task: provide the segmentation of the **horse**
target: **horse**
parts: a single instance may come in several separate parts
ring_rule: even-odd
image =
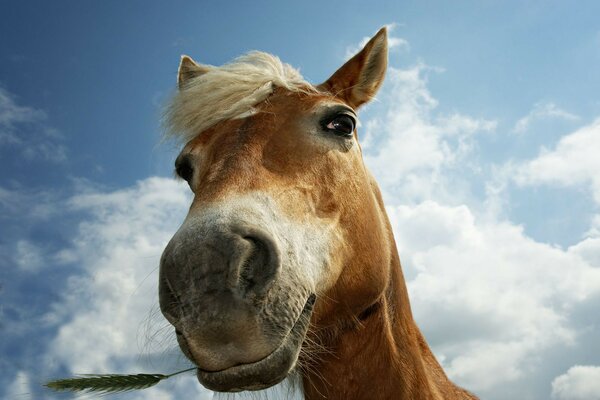
[[[387,64],[387,31],[383,27],[362,49],[322,84],[309,84],[295,68],[264,52],[251,52],[221,67],[199,64],[186,55],[180,59],[176,92],[164,111],[166,135],[179,139],[183,147],[175,162],[175,173],[189,184],[194,196],[187,216],[161,255],[159,278],[159,302],[162,313],[174,329],[180,349],[197,367],[197,378],[203,386],[218,392],[256,391],[273,386],[293,374],[299,375],[305,399],[477,399],[474,395],[451,382],[435,358],[413,318],[396,245],[378,185],[364,164],[357,134],[357,110],[374,97],[383,82]]]

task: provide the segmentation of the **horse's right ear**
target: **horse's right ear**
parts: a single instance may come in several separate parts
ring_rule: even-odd
[[[190,57],[186,55],[182,55],[178,71],[178,78],[177,80],[179,89],[182,89],[189,80],[196,77],[204,74],[209,71],[209,67],[201,65],[197,63]]]
[[[344,100],[353,107],[357,108],[373,98],[383,82],[387,65],[388,48],[387,39],[387,31],[385,27],[378,31],[376,35],[368,41],[362,50],[348,61],[331,76],[328,80],[316,87],[329,92],[335,96]]]

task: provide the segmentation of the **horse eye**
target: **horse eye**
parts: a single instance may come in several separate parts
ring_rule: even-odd
[[[190,161],[188,157],[184,157],[177,160],[176,163],[175,168],[177,175],[189,183],[193,176],[193,168]]]
[[[350,116],[346,114],[341,114],[333,118],[325,127],[328,130],[339,136],[351,136],[354,131],[355,127],[355,120]]]

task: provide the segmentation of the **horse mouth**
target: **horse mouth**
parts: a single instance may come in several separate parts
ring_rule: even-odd
[[[278,348],[261,360],[250,363],[237,365],[220,371],[208,371],[197,368],[197,378],[202,385],[211,390],[222,392],[237,392],[245,390],[261,390],[275,385],[285,379],[294,367],[307,331],[315,302],[316,296],[312,293],[307,300],[303,309],[292,328]]]

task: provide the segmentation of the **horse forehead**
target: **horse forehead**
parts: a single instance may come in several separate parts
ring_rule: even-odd
[[[285,90],[275,91],[272,96],[265,101],[265,109],[271,112],[283,114],[293,117],[330,105],[346,104],[344,101],[327,93],[311,93],[293,92]]]
[[[301,136],[280,134],[284,132],[313,131],[320,118],[319,116],[327,109],[337,105],[347,105],[344,101],[327,94],[317,94],[313,93],[309,94],[286,91],[282,93],[276,93],[261,105],[258,112],[254,115],[249,117],[252,121],[252,127],[250,130],[258,135],[263,134],[271,138],[284,140],[288,139],[295,140]],[[275,137],[271,134],[275,132],[279,133]],[[310,135],[304,138],[309,139]]]
[[[342,100],[327,94],[313,93],[309,94],[292,92],[283,89],[275,91],[265,102],[256,106],[256,111],[249,113],[245,113],[236,118],[223,121],[198,135],[186,145],[184,150],[190,151],[206,149],[207,146],[214,142],[213,138],[220,137],[231,144],[231,139],[244,140],[258,139],[262,136],[269,135],[286,123],[297,122],[285,128],[303,129],[307,118],[325,108],[335,105],[346,105]],[[241,132],[253,134],[251,135],[240,135]]]

